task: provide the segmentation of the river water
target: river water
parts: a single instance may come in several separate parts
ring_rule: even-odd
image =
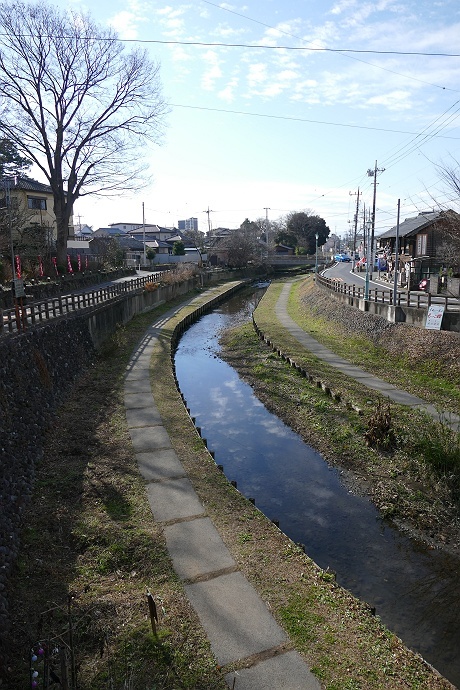
[[[340,472],[327,464],[324,459],[267,409],[254,395],[252,390],[219,355],[219,335],[223,329],[248,321],[262,294],[260,290],[233,298],[192,325],[182,336],[175,355],[176,373],[180,388],[210,450],[214,451],[216,463],[222,464],[228,480],[235,480],[239,489],[245,496],[254,498],[257,506],[268,518],[279,521],[280,527],[293,541],[305,545],[306,553],[320,566],[335,571],[339,584],[376,609],[383,623],[401,638],[408,647],[418,652],[443,675],[460,689],[460,564],[458,559],[444,555],[410,539],[381,518],[371,502],[348,491],[341,481]]]

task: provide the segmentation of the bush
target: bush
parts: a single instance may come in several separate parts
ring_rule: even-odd
[[[366,443],[370,446],[386,450],[390,450],[396,448],[396,439],[392,425],[390,405],[383,405],[379,399],[376,409],[370,417],[368,421],[368,429],[365,433]]]
[[[161,276],[162,283],[166,285],[170,285],[179,284],[188,280],[194,276],[196,272],[196,270],[193,266],[185,264],[179,264],[175,270],[166,272]]]

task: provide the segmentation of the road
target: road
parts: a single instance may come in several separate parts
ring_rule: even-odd
[[[334,264],[329,268],[325,270],[320,274],[327,278],[341,280],[348,285],[355,285],[363,289],[365,286],[366,276],[366,272],[352,271],[352,263],[344,262],[339,262]],[[428,306],[428,298],[431,297],[430,304],[441,304],[446,306],[449,311],[460,311],[460,299],[453,297],[447,298],[443,296],[429,295],[422,291],[410,291],[411,297],[417,298],[417,306]],[[369,280],[369,289],[373,291],[378,288],[379,294],[383,292],[388,293],[393,293],[394,288],[393,283],[378,278],[378,271],[373,271],[374,280]],[[407,295],[407,289],[402,288],[398,288],[398,292],[403,295]],[[400,303],[405,303],[407,298],[403,298]],[[414,306],[413,302],[411,298],[411,305]]]

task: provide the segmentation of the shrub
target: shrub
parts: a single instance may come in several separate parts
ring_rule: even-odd
[[[391,412],[389,404],[383,405],[379,399],[376,409],[370,417],[368,421],[368,428],[365,434],[366,443],[370,446],[388,450],[396,448],[396,437],[392,425]]]

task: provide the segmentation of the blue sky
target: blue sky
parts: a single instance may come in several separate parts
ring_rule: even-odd
[[[460,157],[460,6],[458,1],[340,0],[248,0],[244,4],[198,0],[191,2],[152,0],[100,0],[91,7],[78,0],[71,1],[72,8],[88,10],[97,23],[112,25],[126,42],[142,41],[152,58],[160,62],[164,96],[170,107],[163,144],[146,150],[154,182],[137,195],[111,199],[82,199],[76,203],[74,220],[97,227],[117,222],[142,222],[142,203],[146,222],[175,226],[180,218],[198,217],[200,230],[208,229],[208,214],[212,227],[238,227],[245,218],[278,218],[291,211],[310,210],[324,218],[331,231],[343,235],[353,222],[358,186],[367,207],[372,206],[373,180],[366,172],[375,166],[386,169],[377,176],[376,234],[396,224],[397,202],[401,198],[401,220],[433,206],[432,196],[445,205],[448,195],[439,180],[435,165]],[[69,7],[68,0],[58,0],[56,6]]]

